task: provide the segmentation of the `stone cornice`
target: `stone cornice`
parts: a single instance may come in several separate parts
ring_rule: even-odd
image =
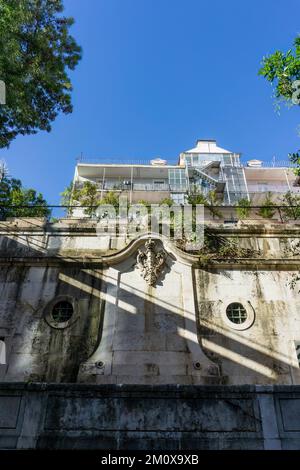
[[[8,234],[10,235],[15,234],[16,236],[20,234],[27,235],[33,234],[42,236],[46,235],[50,236],[63,235],[74,235],[78,234],[97,235],[97,220],[91,220],[79,219],[74,220],[70,219],[67,223],[43,223],[32,221],[21,220],[15,221],[0,222],[0,235],[4,236]],[[282,236],[287,235],[300,236],[300,223],[262,223],[258,224],[248,223],[240,223],[236,225],[212,224],[208,222],[207,227],[214,232],[225,235],[238,235],[242,236],[251,234],[256,235],[263,235],[267,236],[274,235],[278,235]]]
[[[84,268],[90,267],[99,268],[116,264],[127,259],[133,252],[129,251],[125,253],[123,251],[109,256],[90,257],[86,256],[39,256],[17,257],[0,257],[0,266],[26,266],[30,267],[49,266],[78,266]],[[249,269],[254,270],[284,270],[288,271],[300,270],[300,258],[295,259],[277,258],[238,258],[234,260],[225,259],[221,260],[212,259],[204,265],[201,264],[201,257],[194,255],[184,254],[179,257],[186,264],[205,270],[217,270],[221,269],[236,270],[245,270]]]

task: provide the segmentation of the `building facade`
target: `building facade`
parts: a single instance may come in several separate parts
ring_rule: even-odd
[[[213,187],[223,195],[221,207],[223,216],[205,221],[211,238],[206,251],[190,251],[171,239],[149,232],[138,234],[135,239],[99,232],[97,218],[85,218],[81,213],[51,223],[42,219],[11,219],[0,223],[0,448],[41,448],[162,449],[166,450],[201,449],[295,449],[300,447],[300,299],[300,223],[297,217],[291,220],[261,217],[255,221],[242,218],[229,225],[228,218],[233,198],[251,197],[251,181],[255,182],[255,195],[263,194],[263,184],[279,188],[278,195],[296,189],[297,181],[288,168],[273,168],[267,171],[263,167],[241,166],[239,156],[221,149],[212,141],[198,142],[197,148],[181,154],[178,166],[165,165],[159,162],[146,166],[77,164],[75,184],[93,180],[99,187],[99,197],[109,190],[127,192],[131,201],[145,199],[158,202],[167,194],[180,203],[179,194],[186,198],[188,185],[195,184],[200,188]]]
[[[74,178],[74,186],[80,188],[86,180],[97,185],[100,199],[104,197],[107,191],[113,191],[119,194],[126,194],[130,202],[136,203],[142,200],[152,203],[158,203],[164,199],[171,198],[175,204],[185,204],[189,194],[200,192],[206,196],[211,192],[215,193],[219,205],[235,205],[242,199],[246,198],[255,205],[261,204],[268,192],[272,193],[273,201],[278,201],[287,192],[298,194],[300,190],[299,182],[288,162],[282,162],[277,165],[275,161],[268,163],[253,159],[248,161],[245,165],[241,163],[241,155],[218,147],[215,140],[198,140],[196,147],[181,153],[177,165],[168,165],[166,160],[155,159],[147,164],[115,164],[79,162],[76,167]],[[81,211],[76,214],[82,215]]]

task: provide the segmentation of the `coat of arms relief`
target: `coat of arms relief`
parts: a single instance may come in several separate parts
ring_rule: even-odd
[[[137,261],[136,265],[139,270],[141,275],[149,286],[154,286],[158,278],[162,271],[166,261],[166,253],[162,250],[156,250],[156,241],[150,239],[145,242],[145,252],[139,249],[137,255]]]

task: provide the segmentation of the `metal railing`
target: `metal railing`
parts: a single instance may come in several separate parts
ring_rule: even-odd
[[[109,157],[97,157],[79,156],[76,160],[78,164],[90,164],[113,165],[151,165],[150,161],[159,157],[152,157],[148,159],[137,157],[115,157],[117,156]],[[167,160],[167,165],[178,165],[178,158],[172,158],[172,160]]]
[[[132,186],[130,181],[123,183],[111,182],[106,180],[104,183],[100,182],[93,182],[97,187],[98,191],[132,191],[130,190],[137,191],[162,191],[185,192],[187,188],[186,185],[178,184],[179,185],[174,184],[164,183],[138,183],[132,182]],[[84,182],[80,181],[75,183],[76,188],[80,189],[84,186]]]
[[[248,207],[236,205],[204,205],[205,217],[205,221],[216,223],[224,223],[235,224],[239,222],[247,222],[255,221],[259,224],[272,223],[279,223],[294,222],[300,225],[300,205],[252,205]],[[90,206],[88,205],[40,205],[35,206],[27,205],[0,205],[0,221],[4,221],[8,218],[18,218],[22,219],[43,217],[49,221],[52,219],[91,219],[97,220],[97,209],[99,205]],[[146,207],[150,210],[152,205],[157,207],[159,203],[152,204],[149,202]],[[116,214],[118,214],[118,207],[116,206]]]

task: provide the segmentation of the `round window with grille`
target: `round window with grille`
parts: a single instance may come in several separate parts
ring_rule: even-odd
[[[238,325],[244,323],[247,319],[247,312],[243,305],[239,303],[232,303],[227,306],[226,311],[227,318],[233,323]]]
[[[55,322],[60,323],[64,323],[68,321],[69,321],[73,314],[73,307],[71,303],[67,301],[59,301],[53,306],[52,313],[52,318]]]

